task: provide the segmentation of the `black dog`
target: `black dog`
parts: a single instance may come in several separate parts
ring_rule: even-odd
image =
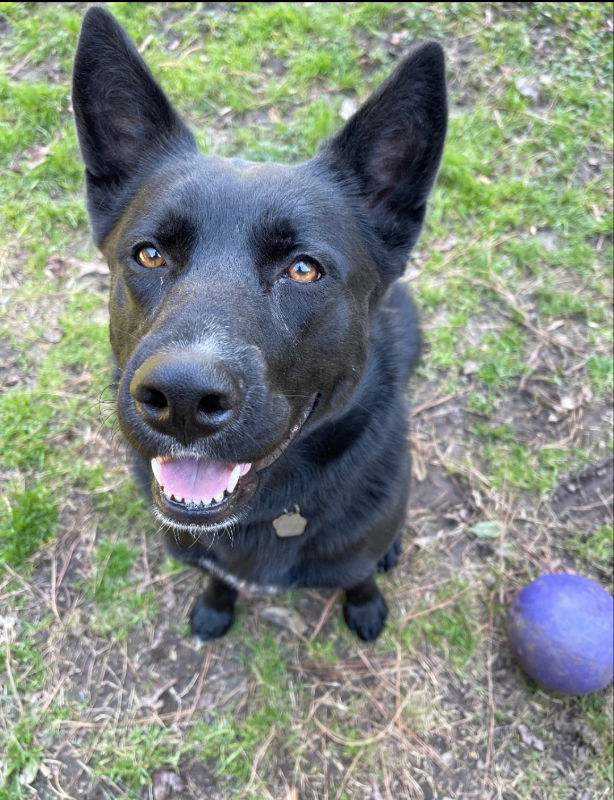
[[[73,105],[86,172],[88,204],[94,236],[111,269],[111,342],[118,368],[117,413],[173,555],[211,573],[208,589],[191,610],[191,632],[204,641],[221,635],[231,626],[238,589],[255,586],[269,590],[299,587],[342,587],[345,591],[344,619],[363,640],[374,640],[384,626],[388,608],[375,583],[375,571],[389,569],[397,562],[409,491],[406,394],[408,378],[420,350],[417,316],[405,288],[397,282],[418,236],[441,157],[447,120],[443,52],[437,43],[418,46],[348,122],[311,160],[291,167],[204,156],[121,27],[105,9],[94,6],[85,16],[74,69]]]

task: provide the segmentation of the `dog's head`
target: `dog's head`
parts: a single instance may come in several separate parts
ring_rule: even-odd
[[[373,316],[391,283],[401,276],[410,250],[418,236],[442,152],[447,119],[443,53],[438,43],[427,43],[415,49],[333,138],[309,161],[292,166],[204,156],[121,27],[106,10],[96,6],[85,15],[74,71],[73,104],[86,173],[89,214],[95,238],[111,269],[111,343],[119,367],[118,410],[121,427],[132,446],[151,461],[154,503],[165,522],[197,532],[214,529],[247,508],[263,473],[291,442],[349,406],[368,358]]]

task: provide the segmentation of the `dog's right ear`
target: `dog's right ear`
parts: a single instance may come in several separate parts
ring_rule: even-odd
[[[175,111],[128,36],[108,11],[101,7],[91,7],[84,18],[74,66],[72,99],[79,141],[85,166],[89,208],[95,239],[99,242],[112,226],[120,206],[154,162],[177,153],[197,152],[194,137]]]

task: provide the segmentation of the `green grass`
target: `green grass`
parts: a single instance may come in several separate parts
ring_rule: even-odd
[[[29,715],[22,718],[12,729],[8,735],[2,737],[5,755],[5,765],[0,777],[0,800],[16,800],[26,796],[26,790],[19,779],[27,772],[33,769],[35,774],[43,755],[43,748],[37,743],[35,734],[37,721],[33,716]]]
[[[142,797],[141,790],[150,783],[153,771],[163,766],[170,769],[176,766],[179,756],[175,743],[162,726],[135,724],[123,732],[120,737],[101,741],[96,762],[96,771],[99,776],[108,777],[125,787],[126,795],[130,800]]]
[[[586,562],[595,564],[597,566],[611,563],[614,555],[614,530],[612,524],[606,524],[599,527],[593,532],[587,533],[583,531],[577,533],[570,541],[568,546],[576,555],[580,559]]]
[[[51,738],[50,729],[57,720],[64,719],[68,716],[68,706],[57,703],[50,703],[44,712],[34,706],[23,709],[23,713],[15,721],[7,720],[0,730],[0,747],[3,753],[3,759],[0,763],[0,800],[19,800],[30,796],[28,785],[34,781],[45,754],[45,749]],[[22,639],[3,646],[2,660],[6,663],[10,661],[12,678],[10,690],[16,689],[23,697],[39,695],[45,686],[45,662],[37,645],[43,631],[48,627],[50,620],[46,619],[35,624],[28,624],[24,626]]]
[[[142,586],[142,576],[137,564],[138,552],[133,545],[114,539],[100,538],[93,557],[94,567],[91,575],[82,587],[86,598],[92,602],[92,616],[90,623],[93,630],[102,635],[108,635],[119,641],[124,640],[130,633],[141,628],[160,613],[158,599],[154,592]],[[117,614],[120,607],[122,614]]]
[[[412,610],[412,618],[405,624],[392,619],[389,624],[394,637],[400,642],[407,652],[411,653],[429,643],[462,675],[469,663],[479,642],[479,638],[474,611],[471,607],[468,598],[469,585],[460,584],[456,581],[451,581],[434,595],[425,599],[423,609],[419,606]]]
[[[547,506],[554,490],[566,477],[607,456],[611,436],[606,415],[613,387],[611,310],[611,13],[608,3],[414,4],[366,3],[107,4],[140,45],[155,75],[192,125],[205,152],[286,161],[305,159],[339,126],[343,98],[362,99],[388,74],[404,42],[433,37],[442,41],[448,53],[452,112],[447,147],[424,231],[412,260],[413,287],[424,321],[425,354],[413,386],[421,403],[454,394],[459,415],[433,433],[421,417],[414,424],[420,442],[436,436],[442,459],[428,462],[453,476],[467,490],[448,520],[474,548],[458,557],[458,538],[448,546],[447,529],[435,530],[425,552],[414,552],[402,583],[383,582],[392,609],[387,633],[363,655],[389,666],[382,687],[390,685],[391,653],[410,671],[425,652],[471,696],[484,697],[481,658],[492,572],[503,592],[559,562],[605,581],[612,568],[612,528],[601,520],[568,524],[562,536]],[[23,712],[10,690],[0,701],[0,730],[5,762],[0,770],[0,800],[20,800],[33,794],[24,781],[43,758],[62,760],[63,719],[93,721],[77,695],[78,678],[66,670],[66,693],[44,705],[56,687],[60,658],[87,663],[88,648],[136,663],[167,618],[173,632],[184,626],[186,609],[171,605],[169,586],[188,603],[186,571],[165,564],[146,504],[115,450],[104,275],[80,275],[80,264],[97,258],[88,234],[80,162],[70,105],[70,75],[83,6],[57,3],[2,3],[0,7],[0,221],[4,235],[0,249],[0,364],[11,378],[0,392],[0,618],[19,617],[7,651]],[[99,728],[74,729],[77,746],[108,797],[144,798],[157,768],[180,770],[193,761],[207,763],[226,797],[240,796],[263,744],[273,738],[249,791],[257,800],[277,790],[275,764],[290,770],[289,785],[302,781],[313,796],[323,796],[316,753],[324,749],[344,768],[334,776],[330,796],[351,797],[384,785],[381,758],[389,757],[388,771],[410,762],[392,732],[376,747],[366,746],[343,791],[338,787],[361,745],[346,746],[324,738],[314,715],[340,736],[358,743],[385,726],[352,671],[361,662],[356,645],[338,617],[312,642],[294,642],[286,632],[266,628],[243,611],[227,641],[213,652],[228,674],[241,673],[249,692],[170,724],[142,724],[138,698],[153,687],[137,684],[129,706]],[[523,753],[516,770],[506,773],[505,758],[497,766],[503,784],[524,769],[522,790],[538,799],[570,796],[570,785],[548,760],[544,771]],[[446,710],[435,724],[424,699],[433,688],[417,670],[408,677],[420,698],[402,717],[431,742],[446,728]],[[570,700],[566,711],[605,741],[611,720],[603,697]],[[596,797],[604,793],[611,764],[606,748],[597,746],[580,776]],[[529,688],[522,697],[534,727],[561,707]],[[507,540],[476,541],[471,528],[484,519],[503,519]],[[74,541],[76,550],[52,602],[50,555],[57,571]],[[398,605],[411,595],[415,611],[445,604],[400,625]],[[297,678],[292,666],[303,661],[315,664],[317,679]],[[492,634],[499,651],[506,647],[501,627]],[[498,697],[502,720],[516,713]],[[329,692],[337,704],[311,707]],[[476,557],[477,545],[493,548],[490,555]],[[451,717],[464,718],[463,706],[453,706]],[[346,681],[329,677],[337,664]],[[563,398],[578,403],[572,412],[564,408]]]
[[[0,522],[0,559],[13,567],[23,567],[42,545],[48,541],[55,532],[58,518],[58,499],[44,485],[40,483],[29,488],[20,490],[16,489],[6,498],[9,509]]]

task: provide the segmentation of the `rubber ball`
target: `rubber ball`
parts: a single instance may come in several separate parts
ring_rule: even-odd
[[[508,619],[508,636],[513,653],[523,669],[544,688],[571,695],[585,694],[607,687],[613,681],[614,599],[603,587],[588,578],[573,574],[547,574],[539,577],[520,590],[510,607]]]

